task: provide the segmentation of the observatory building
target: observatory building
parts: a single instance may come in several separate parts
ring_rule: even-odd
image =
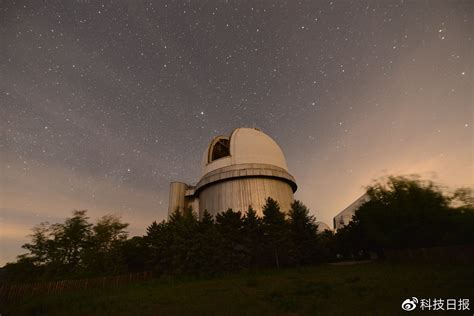
[[[355,201],[339,213],[333,218],[334,229],[337,231],[339,229],[349,224],[352,220],[353,216],[354,216],[356,211],[359,207],[370,199],[368,195],[365,193]]]
[[[250,206],[261,216],[265,201],[269,196],[279,202],[282,212],[287,212],[294,199],[293,193],[298,189],[294,177],[289,173],[284,155],[280,147],[272,138],[256,128],[237,128],[228,136],[218,136],[213,139],[204,151],[201,164],[201,177],[195,186],[180,182],[171,182],[170,189],[168,215],[178,209],[182,210],[189,207],[198,212],[200,219],[205,209],[214,217],[218,212],[223,212],[230,208],[236,211],[246,212]]]
[[[321,223],[320,221],[315,223],[317,226],[317,233],[320,234],[324,233],[327,229],[327,231],[332,231],[332,230],[326,223],[322,222]]]

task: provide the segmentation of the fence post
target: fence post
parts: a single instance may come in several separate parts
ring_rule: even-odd
[[[23,297],[29,295],[48,294],[61,293],[68,290],[75,290],[101,287],[103,288],[122,285],[140,281],[144,281],[150,279],[153,274],[149,271],[143,271],[141,272],[131,273],[120,275],[81,279],[59,280],[44,282],[13,284],[8,285],[4,284],[0,284],[0,297],[8,299],[14,299]]]

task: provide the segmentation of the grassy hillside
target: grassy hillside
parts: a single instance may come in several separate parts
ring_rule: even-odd
[[[166,315],[175,314],[266,315],[341,315],[368,314],[389,315],[406,314],[400,307],[402,300],[414,296],[420,298],[470,298],[472,311],[474,307],[474,267],[466,265],[437,265],[381,263],[369,263],[353,265],[323,265],[309,268],[268,271],[257,273],[244,273],[209,279],[159,279],[108,290],[99,289],[67,293],[57,296],[47,296],[31,298],[1,306],[1,315]],[[462,311],[455,314],[462,315]]]

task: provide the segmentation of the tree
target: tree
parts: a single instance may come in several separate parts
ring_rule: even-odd
[[[91,226],[93,225],[88,222],[88,217],[86,216],[87,210],[74,210],[72,218],[67,218],[64,224],[57,224],[53,225],[54,246],[56,250],[54,255],[55,259],[54,261],[61,264],[65,269],[67,271],[79,270],[81,263],[81,254],[88,245],[89,238],[91,234]]]
[[[34,263],[32,259],[23,255],[20,255],[17,261],[12,263],[7,263],[4,267],[0,268],[0,280],[3,284],[7,282],[25,281],[29,281],[41,279],[45,272],[45,266],[43,265],[40,266]]]
[[[381,256],[383,255],[382,247],[374,241],[369,242],[367,239],[367,235],[362,229],[360,224],[355,219],[347,225],[339,229],[334,237],[335,251],[335,255],[342,255],[343,258],[356,259],[367,250],[372,250],[376,252]]]
[[[288,255],[287,250],[288,243],[287,224],[285,220],[285,215],[280,209],[278,202],[270,197],[268,197],[263,208],[263,213],[262,226],[266,250],[266,257],[269,262],[273,261],[275,266],[279,269],[282,264],[288,263]]]
[[[244,248],[247,254],[246,259],[248,267],[257,268],[261,264],[262,256],[263,243],[262,242],[263,236],[261,219],[257,215],[254,209],[250,205],[248,210],[242,220],[242,240]]]
[[[444,239],[444,243],[451,244],[463,244],[470,245],[474,244],[474,193],[472,188],[464,188],[455,189],[453,194],[449,198],[451,209],[448,225],[453,228],[445,233]]]
[[[469,210],[469,204],[465,203],[458,207],[451,206],[453,199],[443,193],[441,189],[430,181],[422,181],[415,177],[389,177],[384,181],[380,181],[366,189],[370,199],[355,212],[353,223],[337,234],[341,236],[346,235],[346,239],[351,240],[352,246],[364,250],[371,249],[383,255],[383,249],[395,249],[427,247],[452,244],[459,244],[473,242],[474,213]],[[461,199],[466,198],[465,193]],[[454,196],[459,198],[460,194]]]
[[[28,258],[36,265],[44,265],[47,273],[52,276],[57,276],[73,272],[77,272],[81,270],[83,264],[82,259],[83,251],[88,245],[88,239],[91,233],[90,224],[86,215],[87,210],[74,210],[71,218],[67,218],[63,224],[58,223],[50,225],[43,223],[33,228],[32,242],[23,245],[22,247],[30,251],[31,253],[20,256],[20,260]]]
[[[168,268],[170,272],[178,274],[191,274],[199,269],[195,254],[197,250],[196,242],[197,244],[198,222],[196,213],[190,207],[182,211],[176,210],[170,217],[168,224],[170,231],[170,243],[166,250],[166,254],[170,260]]]
[[[221,244],[214,220],[212,216],[207,210],[204,210],[202,217],[198,224],[194,254],[197,265],[197,269],[196,273],[202,275],[212,275],[221,270],[222,255],[219,251],[222,249]]]
[[[150,254],[148,246],[147,248],[146,236],[135,236],[130,239],[125,240],[122,245],[123,260],[126,267],[129,272],[138,272],[148,270],[149,268],[148,264],[150,260]]]
[[[242,215],[240,211],[234,212],[231,208],[226,211],[216,215],[216,224],[221,242],[220,252],[223,266],[227,270],[235,270],[241,268],[245,257],[244,249],[242,243]]]
[[[296,264],[301,265],[309,264],[316,261],[317,251],[317,227],[314,216],[309,215],[309,210],[302,202],[295,200],[291,205],[288,215],[289,236],[291,241],[292,259]]]
[[[33,265],[37,267],[38,278],[42,273],[45,278],[57,278],[74,277],[79,275],[104,274],[111,274],[121,272],[126,268],[123,255],[123,245],[127,237],[126,228],[129,224],[121,222],[120,218],[112,215],[106,215],[99,219],[95,225],[89,223],[86,210],[74,210],[71,217],[66,219],[63,223],[57,223],[50,225],[46,223],[42,223],[34,227],[30,243],[23,244],[23,248],[28,249],[29,253],[19,256],[18,269]]]
[[[50,239],[49,235],[50,231],[49,222],[43,222],[32,228],[33,233],[30,235],[31,243],[22,244],[22,248],[26,249],[31,253],[19,256],[22,259],[28,259],[33,264],[37,266],[45,265],[50,262],[50,250],[49,252]]]
[[[160,222],[159,225],[155,220],[151,225],[147,227],[147,233],[144,237],[144,240],[149,253],[147,265],[151,266],[157,274],[162,274],[168,271],[170,267],[171,261],[171,255],[168,250],[171,244],[172,240],[170,229],[170,225],[165,221]]]
[[[465,187],[461,188],[459,188],[455,190],[453,194],[449,198],[449,200],[452,206],[453,207],[457,209],[470,211],[474,211],[474,196],[473,189]]]
[[[88,247],[85,254],[87,269],[89,272],[98,273],[116,274],[125,270],[125,265],[122,250],[123,243],[127,239],[128,233],[124,230],[130,225],[127,223],[123,223],[119,217],[112,215],[105,215],[99,219],[92,229],[92,233],[89,237],[88,242]]]
[[[336,253],[337,251],[334,232],[331,230],[324,230],[323,232],[319,234],[318,239],[318,254],[320,261],[324,262],[333,261],[336,259]]]

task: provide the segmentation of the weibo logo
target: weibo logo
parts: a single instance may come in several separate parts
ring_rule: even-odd
[[[401,306],[403,310],[408,311],[413,311],[417,306],[418,300],[416,297],[412,297],[412,299],[407,299],[402,302]]]

